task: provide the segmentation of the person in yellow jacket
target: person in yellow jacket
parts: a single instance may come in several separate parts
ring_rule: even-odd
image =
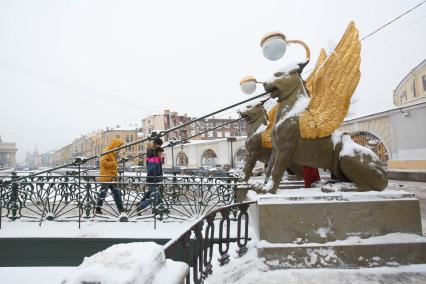
[[[105,198],[107,196],[108,188],[111,190],[117,208],[120,213],[125,211],[123,205],[121,194],[120,190],[117,189],[113,182],[117,181],[118,171],[118,166],[117,162],[118,150],[107,154],[100,157],[100,176],[98,179],[99,182],[102,182],[98,199],[96,207],[96,214],[103,214],[101,209]],[[124,143],[118,138],[112,138],[110,145],[104,148],[103,152],[109,151],[119,147]]]

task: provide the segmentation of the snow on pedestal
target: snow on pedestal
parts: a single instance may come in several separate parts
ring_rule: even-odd
[[[187,264],[180,262],[176,262],[166,259],[163,247],[153,242],[136,242],[134,243],[122,244],[114,245],[105,250],[84,259],[83,263],[62,281],[63,284],[77,284],[86,283],[109,284],[170,283],[180,283],[187,273],[189,268]]]
[[[403,191],[391,190],[385,190],[381,192],[339,192],[325,193],[318,189],[303,189],[294,189],[280,190],[275,194],[258,195],[253,192],[247,194],[248,200],[256,200],[257,204],[249,209],[251,223],[257,238],[261,240],[257,247],[259,256],[265,257],[267,265],[276,268],[299,267],[366,267],[387,265],[391,263],[398,264],[426,263],[426,239],[422,235],[419,202],[414,195]]]
[[[249,211],[255,232],[261,240],[265,240],[271,243],[291,243],[295,242],[320,243],[346,239],[351,236],[358,236],[365,238],[399,232],[416,234],[421,235],[421,227],[419,203],[413,194],[402,191],[392,190],[385,190],[381,192],[341,192],[325,193],[317,188],[303,189],[296,189],[278,190],[277,194],[271,194],[259,195],[253,192],[247,194],[248,199],[257,201],[256,205],[250,207]]]

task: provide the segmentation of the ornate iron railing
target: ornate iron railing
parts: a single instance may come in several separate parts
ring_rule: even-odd
[[[250,201],[225,206],[215,209],[198,220],[191,226],[180,236],[168,242],[165,246],[166,257],[178,261],[182,261],[188,264],[192,269],[192,282],[196,284],[201,283],[212,273],[213,269],[212,263],[215,244],[218,251],[218,261],[221,266],[227,264],[230,260],[229,251],[231,242],[236,242],[238,248],[237,251],[239,257],[243,256],[247,251],[247,244],[249,240],[248,230],[249,220],[248,209],[251,204],[256,203],[256,201]],[[231,237],[231,219],[237,222],[236,232],[235,237]],[[219,228],[218,237],[215,237],[215,225],[218,218],[218,224]],[[190,271],[188,273],[185,280],[187,284],[191,283]],[[184,252],[177,256],[178,251]],[[202,229],[206,223],[205,230]],[[193,243],[192,247],[190,244],[191,240]]]
[[[99,198],[100,187],[105,183],[97,182],[97,176],[83,175],[77,173],[62,175],[45,175],[22,177],[17,181],[14,177],[0,181],[0,216],[10,220],[61,221],[83,221],[88,220],[119,221],[135,221],[149,218],[186,220],[203,216],[219,206],[223,206],[233,203],[239,185],[247,185],[242,183],[236,177],[167,176],[163,177],[161,183],[151,184],[146,181],[147,177],[139,174],[131,175],[121,175],[116,182],[110,183],[120,192],[124,208],[124,213],[119,212],[110,189],[103,201],[101,215],[96,209]],[[147,208],[142,209],[138,206],[147,196],[149,185],[155,185],[160,197],[158,201],[152,200]]]

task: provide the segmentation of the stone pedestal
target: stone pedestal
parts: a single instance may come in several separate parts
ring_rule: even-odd
[[[426,262],[426,240],[421,236],[422,232],[419,203],[413,194],[400,191],[386,190],[382,192],[348,192],[324,193],[317,189],[280,189],[276,195],[258,195],[251,192],[247,195],[249,200],[257,200],[257,206],[251,206],[250,215],[255,233],[260,240],[258,249],[259,255],[265,257],[272,267],[343,267],[385,265],[391,263],[405,264]]]

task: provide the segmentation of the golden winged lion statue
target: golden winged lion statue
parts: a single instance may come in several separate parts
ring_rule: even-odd
[[[321,50],[319,58],[313,71],[305,83],[301,77],[301,73],[307,62],[292,65],[274,74],[274,78],[268,82],[264,84],[265,89],[271,92],[269,97],[278,99],[275,108],[275,120],[271,126],[266,128],[262,135],[266,141],[269,134],[272,144],[272,153],[268,165],[267,176],[263,190],[270,193],[275,193],[285,170],[291,165],[305,165],[318,168],[328,169],[336,180],[340,182],[340,189],[365,191],[370,190],[383,190],[387,185],[387,178],[386,173],[379,159],[371,150],[353,142],[349,134],[336,131],[346,117],[352,97],[360,79],[360,62],[361,44],[359,38],[359,33],[353,21],[348,26],[340,41],[332,53],[326,56],[325,51]]]

